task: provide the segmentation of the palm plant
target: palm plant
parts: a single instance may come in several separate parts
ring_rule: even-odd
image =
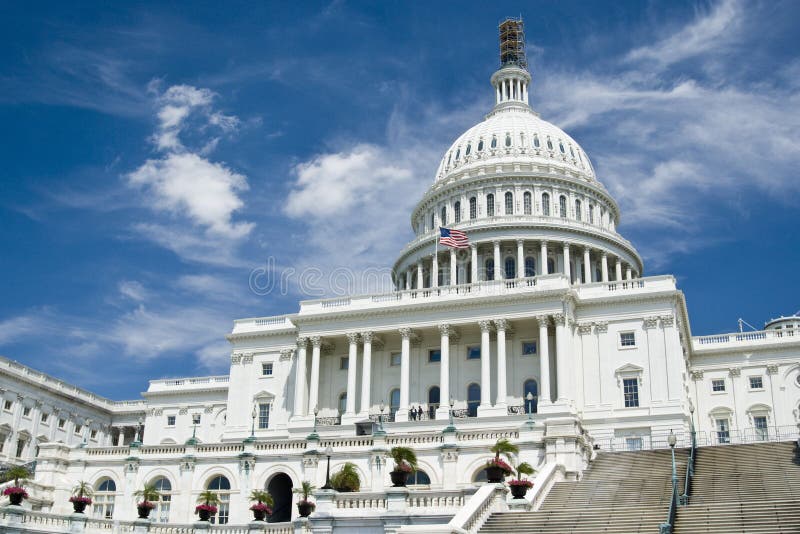
[[[530,464],[526,462],[521,462],[523,463],[518,464],[515,470],[517,474],[517,479],[522,479],[522,475],[529,475],[534,474],[535,470]]]
[[[20,480],[24,481],[31,476],[30,472],[25,467],[21,466],[14,466],[9,469],[4,473],[3,480],[6,481],[14,480],[14,486],[19,487],[20,485]]]
[[[390,450],[390,454],[395,463],[395,470],[407,470],[408,472],[412,472],[416,471],[418,464],[416,455],[412,448],[399,446],[398,447],[394,447]],[[409,469],[404,469],[404,466],[408,466]]]
[[[506,439],[499,439],[490,449],[491,452],[495,453],[495,460],[496,462],[500,460],[500,455],[503,454],[510,462],[514,457],[511,455],[519,453],[519,447],[513,444]]]
[[[346,462],[337,473],[331,476],[331,483],[336,490],[342,492],[350,492],[359,491],[360,487],[360,478],[357,470],[355,464],[350,462]]]
[[[81,498],[88,497],[86,498],[92,497],[94,492],[90,483],[86,481],[78,481],[76,485],[72,488],[72,495],[76,497]]]
[[[264,504],[270,507],[274,507],[274,502],[273,498],[270,493],[264,490],[253,490],[250,495],[250,500],[255,501],[259,504]]]
[[[143,502],[157,501],[161,498],[161,494],[153,483],[148,483],[143,486],[143,488],[134,492],[134,496],[141,497]]]
[[[199,494],[197,499],[197,503],[202,505],[211,506],[217,505],[219,502],[219,497],[217,493],[211,490],[205,490]]]
[[[294,493],[302,495],[302,501],[307,502],[310,494],[317,488],[308,481],[302,481],[301,486],[293,489]]]

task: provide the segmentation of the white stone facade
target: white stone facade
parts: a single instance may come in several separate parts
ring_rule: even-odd
[[[51,513],[69,512],[69,490],[81,479],[100,489],[92,514],[113,519],[133,519],[135,512],[134,490],[159,479],[168,497],[154,514],[157,521],[190,523],[198,493],[212,485],[226,502],[217,521],[244,524],[250,519],[248,496],[253,488],[267,488],[275,495],[277,520],[297,516],[291,489],[307,479],[319,487],[325,483],[328,447],[333,472],[346,461],[356,464],[363,491],[350,495],[317,494],[320,518],[380,517],[393,510],[412,510],[416,522],[449,522],[471,496],[495,440],[505,437],[521,446],[520,459],[538,467],[542,493],[556,477],[580,477],[595,449],[656,447],[672,429],[685,445],[693,423],[706,442],[741,441],[796,434],[800,413],[800,339],[791,320],[780,321],[765,331],[693,338],[682,292],[672,276],[643,276],[644,264],[632,244],[618,234],[619,208],[595,175],[588,157],[572,138],[540,118],[528,105],[529,74],[516,66],[504,66],[491,78],[498,103],[487,119],[458,138],[444,156],[434,182],[411,216],[416,238],[403,249],[394,265],[396,292],[302,301],[296,314],[236,320],[228,339],[232,345],[230,375],[152,381],[142,401],[112,402],[12,362],[0,361],[2,455],[12,463],[33,460],[38,445],[35,506]],[[388,450],[397,444],[415,448],[423,475],[400,506],[390,488]],[[436,245],[439,225],[465,231],[472,247],[458,251]],[[386,524],[361,521],[365,531],[382,531]]]

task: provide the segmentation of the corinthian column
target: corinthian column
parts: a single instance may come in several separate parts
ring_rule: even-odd
[[[366,416],[369,412],[371,401],[370,397],[371,389],[371,357],[373,332],[369,331],[361,334],[363,345],[362,379],[361,398],[361,406],[360,413]]]
[[[320,358],[321,340],[320,336],[312,336],[310,339],[312,346],[312,350],[311,371],[309,389],[309,401],[307,413],[313,413],[313,410],[318,407],[319,376],[320,366]]]
[[[563,271],[568,281],[571,282],[571,275],[570,252],[570,248],[569,243],[565,242],[563,245],[563,257],[564,267]]]
[[[499,280],[503,278],[501,270],[502,268],[501,263],[500,244],[500,240],[493,241],[494,251],[494,280]]]
[[[348,367],[347,380],[347,387],[346,408],[345,413],[348,415],[354,415],[356,406],[356,386],[357,364],[357,353],[359,337],[358,333],[352,332],[346,334],[349,342]]]
[[[491,384],[490,379],[491,373],[490,362],[491,364],[490,351],[490,336],[491,322],[483,320],[478,323],[481,330],[481,402],[480,406],[485,407],[491,407]]]
[[[539,404],[551,402],[550,383],[549,349],[548,330],[549,317],[546,315],[541,315],[536,317],[539,327],[538,349],[540,365]]]
[[[306,381],[306,356],[307,338],[298,336],[297,341],[298,352],[295,378],[294,399],[294,403],[293,408],[295,416],[303,416],[307,413],[305,407]]]
[[[399,331],[401,335],[401,367],[400,372],[401,376],[400,385],[400,397],[399,406],[395,416],[397,421],[408,421],[408,415],[409,396],[410,380],[410,339],[412,332],[410,328],[401,328]]]
[[[440,324],[439,329],[441,338],[440,343],[440,405],[436,412],[436,419],[449,419],[449,400],[450,396],[449,387],[449,382],[450,378],[449,371],[449,359],[450,337],[453,328],[448,324]]]
[[[504,407],[507,403],[507,384],[506,361],[506,331],[508,327],[508,321],[504,319],[499,319],[494,321],[497,339],[497,391],[496,406]]]

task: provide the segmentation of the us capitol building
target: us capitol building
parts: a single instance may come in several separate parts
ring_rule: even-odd
[[[291,491],[306,480],[323,487],[328,462],[333,473],[345,462],[355,463],[361,480],[361,492],[317,494],[317,510],[305,528],[318,532],[405,532],[421,525],[445,524],[458,515],[483,484],[489,447],[502,437],[520,446],[520,458],[537,468],[530,499],[541,499],[553,481],[579,479],[597,451],[662,448],[671,429],[685,446],[693,424],[701,444],[735,443],[797,435],[800,401],[800,316],[771,320],[763,330],[693,337],[685,300],[672,275],[646,276],[643,261],[633,244],[619,234],[620,208],[596,175],[589,157],[573,138],[541,117],[529,104],[530,76],[523,52],[512,50],[501,36],[501,67],[490,77],[495,104],[483,120],[459,136],[445,152],[429,187],[410,216],[415,237],[400,252],[393,266],[395,290],[388,293],[302,301],[296,313],[236,320],[227,338],[232,346],[229,375],[153,380],[141,400],[111,401],[10,360],[0,359],[0,461],[12,464],[36,463],[26,505],[44,517],[70,514],[69,492],[78,480],[89,481],[95,490],[94,504],[87,512],[98,531],[110,532],[136,517],[134,492],[151,481],[164,493],[151,517],[165,528],[151,532],[189,532],[169,525],[191,525],[198,493],[211,488],[222,500],[215,524],[248,525],[251,490],[267,488],[275,498],[274,531],[291,532],[298,496]],[[421,467],[404,494],[391,490],[389,449],[397,444],[414,448]],[[437,246],[441,227],[463,231],[470,241],[466,249]]]

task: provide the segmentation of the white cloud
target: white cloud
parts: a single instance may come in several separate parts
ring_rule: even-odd
[[[634,61],[651,60],[656,62],[659,66],[667,66],[689,58],[705,54],[723,48],[739,37],[737,33],[742,20],[743,11],[737,0],[723,0],[715,5],[709,13],[701,14],[689,24],[665,38],[651,45],[641,47],[628,52],[627,59]]]
[[[146,300],[148,292],[140,282],[136,281],[121,281],[118,285],[119,293],[132,300],[140,302]]]
[[[0,345],[12,343],[26,336],[31,335],[38,329],[36,318],[30,315],[21,315],[0,321]]]

